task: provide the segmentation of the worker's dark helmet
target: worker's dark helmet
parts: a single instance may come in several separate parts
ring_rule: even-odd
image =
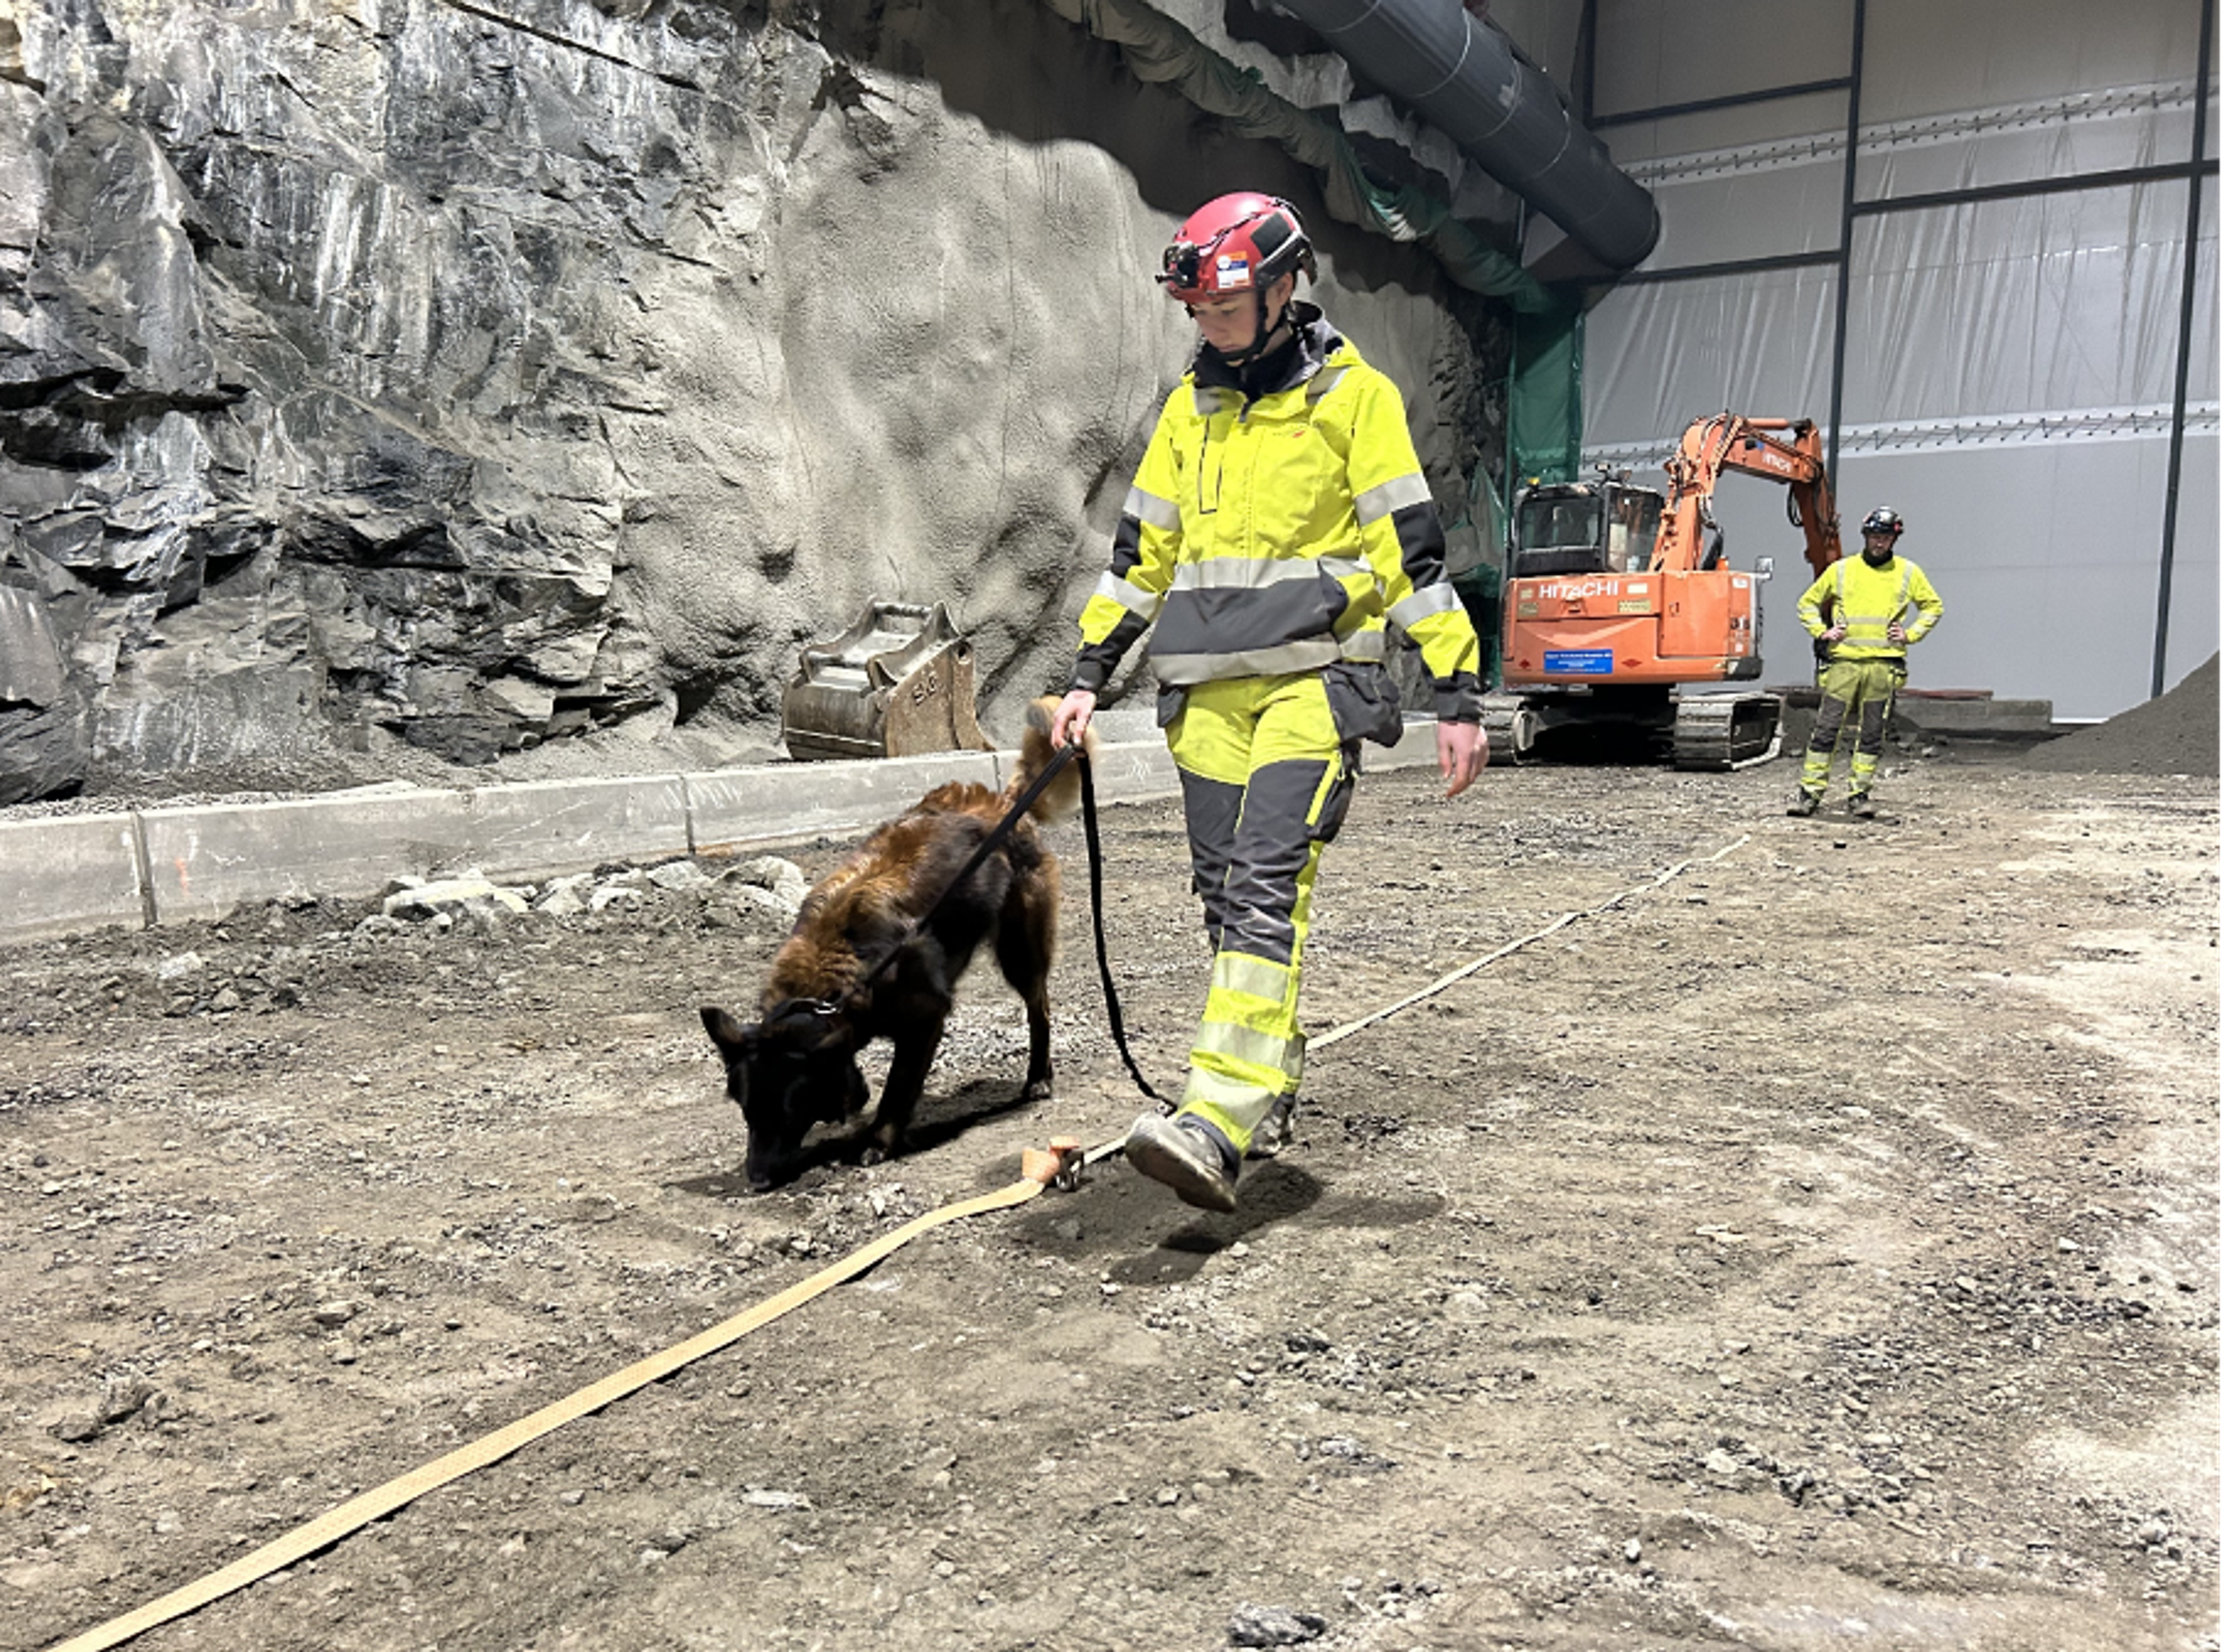
[[[1861,524],[1862,534],[1886,534],[1894,537],[1904,531],[1905,523],[1899,512],[1892,507],[1882,506],[1871,512]]]
[[[1164,253],[1162,273],[1157,277],[1172,298],[1190,305],[1248,291],[1264,291],[1282,276],[1298,270],[1316,280],[1316,265],[1311,244],[1295,209],[1283,198],[1247,191],[1222,196],[1206,204],[1190,215]]]

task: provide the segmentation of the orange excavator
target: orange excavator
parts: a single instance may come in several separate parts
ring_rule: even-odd
[[[1754,682],[1761,675],[1759,585],[1772,575],[1772,557],[1761,557],[1750,572],[1729,567],[1711,495],[1723,472],[1742,472],[1787,484],[1789,519],[1804,531],[1806,560],[1817,575],[1842,556],[1836,507],[1816,427],[1810,420],[1754,418],[1724,412],[1693,421],[1666,464],[1668,493],[1629,484],[1629,473],[1600,467],[1597,481],[1535,487],[1518,502],[1503,606],[1502,689],[1484,700],[1491,762],[1520,762],[1554,730],[1629,731],[1670,738],[1674,768],[1721,770],[1766,759],[1779,749],[1781,699],[1760,690],[1693,692],[1696,684]]]

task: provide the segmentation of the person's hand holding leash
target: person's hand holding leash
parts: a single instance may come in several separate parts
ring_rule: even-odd
[[[1052,745],[1059,749],[1079,742],[1088,729],[1096,701],[1094,691],[1076,688],[1067,693],[1052,714],[1050,734]]]

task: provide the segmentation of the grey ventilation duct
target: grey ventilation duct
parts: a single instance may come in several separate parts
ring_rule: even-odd
[[[1632,268],[1649,254],[1660,234],[1658,210],[1649,193],[1613,165],[1600,140],[1572,119],[1549,79],[1519,57],[1506,37],[1453,0],[1276,0],[1279,6],[1303,20],[1366,79],[1425,118],[1493,175],[1556,223],[1567,236],[1616,273]]]

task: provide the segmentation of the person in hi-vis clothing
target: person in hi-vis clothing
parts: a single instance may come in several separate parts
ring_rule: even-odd
[[[1125,1144],[1128,1161],[1192,1206],[1230,1211],[1242,1159],[1277,1149],[1301,1077],[1304,1040],[1297,1019],[1299,972],[1320,857],[1347,811],[1361,740],[1395,744],[1403,723],[1386,662],[1390,624],[1419,647],[1434,688],[1439,768],[1455,797],[1484,766],[1478,638],[1445,571],[1443,532],[1396,386],[1295,292],[1298,277],[1315,275],[1314,253],[1296,212],[1284,199],[1247,192],[1218,198],[1192,213],[1165,252],[1160,283],[1196,319],[1201,339],[1190,368],[1166,401],[1120,515],[1108,568],[1080,614],[1080,646],[1051,738],[1076,739],[1121,657],[1154,625],[1150,661],[1159,688],[1158,719],[1180,775],[1194,876],[1215,958],[1178,1111],[1138,1120]]]
[[[1815,814],[1825,795],[1836,751],[1848,730],[1853,732],[1847,804],[1853,815],[1869,820],[1876,814],[1872,789],[1894,695],[1907,678],[1906,650],[1930,632],[1943,615],[1943,604],[1920,567],[1895,552],[1905,524],[1899,512],[1886,505],[1872,511],[1862,524],[1863,545],[1860,556],[1841,558],[1818,576],[1798,602],[1798,619],[1826,654],[1820,676],[1821,700],[1798,790],[1786,812],[1795,817]]]

